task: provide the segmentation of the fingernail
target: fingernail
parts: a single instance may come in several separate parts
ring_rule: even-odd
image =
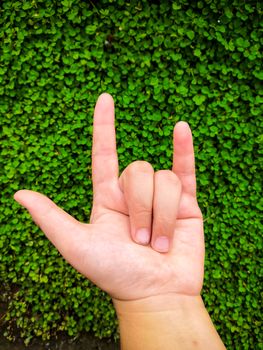
[[[146,228],[141,228],[137,230],[136,235],[136,239],[138,243],[143,244],[148,244],[150,240],[150,233],[148,229]]]
[[[188,123],[184,121],[179,121],[179,123],[178,121],[176,125],[179,124],[183,125],[185,129],[189,129],[190,127]]]
[[[162,252],[168,252],[169,248],[169,242],[168,237],[164,236],[160,236],[155,240],[154,245],[154,247],[157,251]]]

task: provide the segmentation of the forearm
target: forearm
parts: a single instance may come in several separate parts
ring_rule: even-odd
[[[139,301],[114,301],[119,321],[121,340],[121,346],[122,350],[160,350],[158,349],[174,350],[207,349],[220,350],[225,348],[207,312],[200,296],[194,296],[168,295],[166,296],[154,297],[143,299]]]

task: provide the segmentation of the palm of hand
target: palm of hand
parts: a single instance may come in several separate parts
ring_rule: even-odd
[[[16,192],[15,199],[29,210],[34,220],[71,265],[116,299],[129,300],[144,298],[150,296],[171,293],[176,293],[188,295],[198,295],[201,291],[203,280],[204,251],[202,215],[197,203],[195,191],[194,158],[191,134],[181,124],[181,131],[185,133],[183,138],[175,144],[174,171],[180,180],[182,187],[182,191],[179,199],[170,252],[163,254],[158,252],[149,245],[139,245],[132,238],[129,209],[119,182],[117,160],[115,146],[114,119],[114,108],[112,98],[104,93],[97,103],[94,116],[93,171],[94,201],[90,224],[80,223],[62,210],[46,197],[36,192],[24,190]],[[105,146],[105,137],[108,142]]]
[[[197,218],[185,220],[178,220],[175,227],[175,233],[173,245],[169,253],[163,254],[157,252],[150,247],[137,244],[131,240],[129,217],[118,213],[109,211],[104,213],[103,217],[94,224],[94,243],[91,247],[96,247],[94,252],[98,261],[91,260],[93,263],[91,268],[90,261],[90,254],[88,246],[83,246],[84,265],[80,271],[85,274],[103,289],[116,299],[129,300],[144,298],[148,296],[171,293],[176,293],[188,295],[198,295],[201,290],[203,278],[203,251],[201,238],[202,236],[202,220]],[[195,240],[191,240],[193,232],[197,236]]]

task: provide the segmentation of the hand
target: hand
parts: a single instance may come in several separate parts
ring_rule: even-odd
[[[109,94],[104,93],[99,98],[96,105],[94,115],[92,157],[93,207],[89,224],[79,222],[60,208],[44,195],[33,191],[21,190],[16,193],[14,199],[27,208],[36,223],[69,263],[85,276],[117,300],[138,300],[148,297],[172,294],[196,296],[200,294],[203,281],[204,255],[204,244],[202,215],[197,202],[193,144],[191,132],[187,122],[178,122],[174,129],[174,150],[172,170],[162,170],[155,172],[149,163],[142,161],[133,162],[125,169],[119,178],[114,122],[114,102]],[[137,237],[135,231],[141,227],[149,230],[150,236],[144,235],[148,231],[143,229],[141,236]]]

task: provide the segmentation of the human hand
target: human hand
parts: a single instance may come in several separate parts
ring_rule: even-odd
[[[174,129],[174,150],[172,170],[162,170],[155,172],[149,163],[142,161],[133,162],[125,169],[119,178],[114,122],[114,105],[112,97],[108,94],[102,94],[97,101],[94,114],[92,158],[93,204],[90,223],[86,224],[78,221],[64,211],[44,195],[33,191],[23,190],[16,192],[14,198],[30,212],[32,218],[67,261],[81,273],[107,292],[116,300],[138,300],[149,297],[171,294],[198,296],[201,290],[203,281],[204,255],[204,244],[202,215],[197,203],[193,143],[190,129],[186,122],[178,122]],[[144,227],[149,228],[151,236],[148,243],[147,238],[142,244],[136,243],[135,230]],[[161,236],[168,236],[169,248],[163,240],[159,248],[155,246],[156,239]]]

